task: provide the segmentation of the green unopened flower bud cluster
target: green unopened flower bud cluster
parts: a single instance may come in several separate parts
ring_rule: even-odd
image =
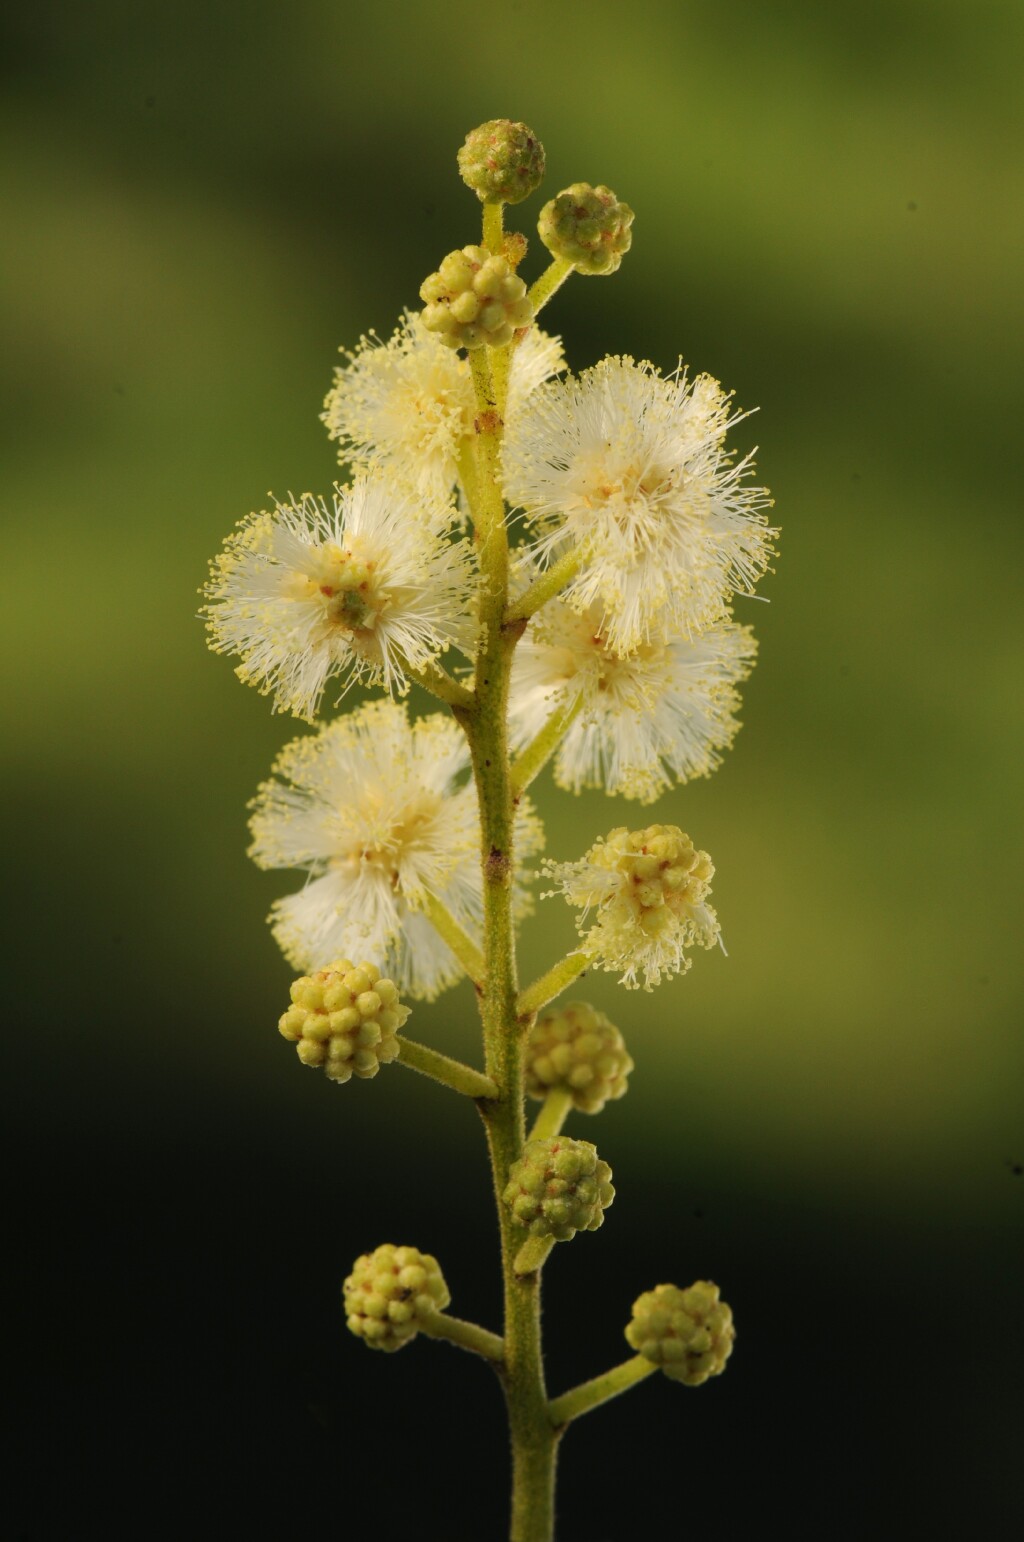
[[[597,1230],[604,1222],[603,1211],[613,1202],[615,1191],[611,1183],[611,1167],[597,1156],[596,1148],[588,1142],[558,1137],[529,1141],[524,1147],[522,1157],[511,1165],[503,1197],[518,1222],[534,1237],[552,1237],[558,1241],[570,1240],[578,1230]]]
[[[420,296],[426,303],[422,316],[424,326],[449,347],[473,349],[486,345],[498,348],[510,342],[516,330],[529,326],[534,314],[525,285],[505,256],[492,255],[485,247],[471,245],[447,254],[436,272],[429,275],[420,287]]]
[[[295,1044],[299,1059],[306,1065],[322,1067],[329,1079],[344,1084],[354,1075],[365,1080],[376,1076],[381,1065],[393,1061],[399,1055],[398,1032],[411,1010],[400,1002],[397,986],[370,963],[355,966],[346,959],[340,959],[311,975],[298,978],[291,987],[291,1006],[278,1021],[281,1035]]]
[[[459,170],[463,179],[484,203],[519,203],[539,186],[545,170],[545,152],[539,140],[524,123],[504,119],[488,120],[471,131],[458,153]]]
[[[413,1247],[384,1244],[357,1259],[343,1287],[345,1313],[348,1329],[373,1348],[393,1352],[412,1340],[425,1322],[449,1304],[450,1294],[436,1258]]]
[[[609,275],[617,270],[632,241],[633,210],[604,185],[594,186],[580,181],[571,185],[544,206],[539,219],[538,230],[542,242],[555,257],[572,263],[576,271],[585,275]]]
[[[697,1386],[723,1371],[734,1344],[735,1334],[731,1309],[720,1298],[718,1285],[708,1281],[699,1281],[684,1290],[666,1283],[640,1296],[633,1305],[631,1322],[624,1332],[629,1344],[668,1376],[689,1386]]]
[[[574,1002],[546,1013],[538,1019],[529,1035],[526,1064],[526,1087],[531,1098],[542,1099],[553,1089],[563,1089],[571,1095],[573,1106],[580,1111],[592,1114],[600,1112],[607,1101],[620,1099],[627,1090],[628,1076],[635,1066],[620,1032],[603,1013],[588,1004]]]

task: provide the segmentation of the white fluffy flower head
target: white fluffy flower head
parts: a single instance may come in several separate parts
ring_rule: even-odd
[[[579,701],[579,712],[560,745],[554,767],[556,783],[573,792],[592,787],[651,803],[673,783],[711,774],[737,732],[738,683],[747,677],[757,647],[750,629],[724,620],[694,638],[665,636],[659,629],[627,656],[614,652],[602,630],[602,610],[595,604],[580,614],[557,600],[548,603],[531,622],[514,658],[510,706],[513,740],[517,747],[534,740],[553,711]]]
[[[339,447],[339,458],[360,467],[376,461],[419,492],[446,499],[457,482],[459,447],[472,435],[476,405],[469,364],[424,327],[418,314],[407,313],[386,345],[373,334],[362,338],[356,350],[345,354],[348,363],[335,371],[334,384],[325,401],[322,419]],[[533,326],[519,342],[512,356],[508,412],[510,421],[534,388],[565,367],[561,341]]]
[[[407,688],[406,667],[420,668],[452,644],[468,648],[473,633],[470,615],[474,578],[468,545],[435,533],[412,496],[380,473],[362,477],[351,488],[337,489],[330,505],[311,494],[249,517],[229,539],[211,567],[205,610],[213,649],[240,655],[239,676],[274,697],[274,707],[312,721],[329,678],[337,676],[343,691],[360,679],[402,692]]]
[[[422,911],[429,894],[439,899],[464,930],[476,931],[481,911],[480,844],[475,788],[461,779],[469,763],[465,738],[452,718],[435,713],[410,725],[404,705],[385,700],[368,704],[285,747],[253,802],[251,855],[262,868],[301,868],[309,875],[303,889],[275,903],[271,916],[274,934],[292,965],[307,973],[342,955],[370,957],[410,996],[431,999],[459,978],[461,969]],[[525,856],[539,849],[543,837],[532,809],[524,805],[517,826],[517,842]]]
[[[716,912],[706,903],[714,868],[707,853],[695,850],[691,839],[675,826],[654,825],[634,833],[621,826],[599,841],[577,862],[544,864],[568,903],[581,909],[578,925],[583,949],[605,970],[622,972],[620,983],[636,989],[642,972],[645,990],[659,984],[663,974],[683,973],[691,966],[684,950],[691,946],[712,947],[720,940]],[[590,912],[596,912],[596,919],[588,926]]]
[[[572,546],[580,547],[584,565],[564,593],[569,604],[581,610],[599,604],[609,645],[621,654],[635,650],[659,626],[695,635],[720,616],[734,592],[751,592],[770,561],[772,536],[763,511],[770,501],[764,489],[743,485],[752,468],[749,457],[735,465],[724,443],[727,430],[735,420],[727,393],[708,375],[689,380],[682,370],[665,379],[649,364],[611,356],[575,379],[550,382],[536,390],[508,427],[503,452],[504,493],[539,529],[537,553],[550,561]]]

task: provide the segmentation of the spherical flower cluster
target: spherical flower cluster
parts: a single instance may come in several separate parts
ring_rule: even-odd
[[[603,1223],[603,1210],[611,1205],[615,1195],[609,1165],[597,1157],[596,1149],[592,1143],[561,1137],[528,1141],[520,1159],[511,1165],[503,1199],[517,1221],[534,1237],[570,1240],[578,1230],[596,1231]]]
[[[531,1097],[542,1100],[551,1089],[563,1089],[571,1095],[573,1106],[580,1111],[593,1114],[601,1111],[607,1101],[621,1098],[627,1090],[628,1077],[634,1066],[620,1032],[604,1014],[588,1004],[573,1002],[548,1012],[540,1017],[530,1032],[526,1056],[526,1088]]]
[[[738,683],[747,677],[757,648],[750,628],[723,619],[696,637],[672,636],[656,629],[632,653],[616,653],[602,630],[602,609],[595,604],[580,613],[553,599],[532,620],[514,658],[510,699],[510,722],[514,744],[521,747],[536,738],[553,711],[578,703],[578,713],[560,744],[553,767],[557,784],[574,792],[593,787],[650,803],[676,782],[711,774],[737,733]]]
[[[357,681],[372,681],[398,693],[408,689],[407,668],[420,668],[453,644],[468,651],[473,637],[471,607],[476,580],[468,542],[450,542],[436,531],[451,516],[447,508],[425,505],[378,473],[362,477],[349,488],[337,488],[331,505],[310,494],[247,518],[211,565],[205,611],[213,649],[241,656],[237,674],[274,698],[274,706],[312,722],[329,678],[337,677],[343,691]]]
[[[459,170],[463,179],[484,203],[519,203],[539,186],[545,171],[545,152],[539,140],[525,124],[504,119],[486,121],[470,132],[458,153]]]
[[[710,376],[662,378],[652,366],[624,358],[608,358],[573,380],[548,382],[537,390],[508,426],[501,455],[506,499],[522,508],[538,535],[534,552],[547,563],[571,551],[578,553],[579,569],[564,591],[566,603],[582,614],[597,605],[602,635],[613,652],[629,655],[659,632],[695,638],[721,618],[733,593],[750,593],[771,559],[771,536],[763,511],[769,502],[765,489],[742,485],[751,470],[750,457],[735,465],[723,441],[732,422],[729,398]]]
[[[734,1344],[735,1334],[731,1309],[719,1297],[719,1287],[711,1282],[699,1281],[684,1290],[666,1283],[640,1296],[634,1304],[631,1321],[624,1334],[632,1348],[663,1370],[667,1376],[689,1386],[697,1386],[723,1371]]]
[[[533,308],[527,296],[526,284],[514,271],[506,257],[490,254],[485,247],[467,246],[449,254],[420,287],[420,296],[425,303],[422,319],[424,327],[449,348],[503,347],[511,341],[517,329],[528,327],[533,317]]]
[[[675,826],[653,825],[635,833],[621,826],[599,841],[578,862],[545,864],[545,871],[553,877],[568,903],[583,909],[578,924],[583,950],[606,970],[622,970],[621,983],[632,989],[638,985],[637,972],[643,973],[645,990],[659,984],[663,973],[683,973],[691,966],[683,950],[693,945],[710,948],[719,941],[719,925],[714,911],[707,903],[714,868],[707,853],[695,849],[690,838]],[[596,910],[596,921],[588,927],[587,916]]]
[[[436,1258],[411,1247],[384,1244],[357,1259],[343,1287],[346,1320],[349,1330],[372,1348],[393,1352],[412,1340],[423,1325],[449,1304],[450,1294]]]
[[[606,187],[579,182],[562,191],[542,208],[538,224],[539,237],[553,256],[571,262],[577,272],[586,275],[609,275],[617,270],[632,241],[633,210]]]
[[[376,464],[436,507],[438,500],[447,503],[459,477],[459,451],[472,437],[476,405],[469,363],[424,326],[420,314],[406,313],[392,337],[384,344],[372,334],[362,339],[356,351],[345,353],[347,363],[337,370],[321,416],[331,437],[338,443],[339,458],[359,468]],[[531,391],[565,367],[561,340],[531,326],[512,353],[507,420],[512,422]]]
[[[462,780],[470,759],[464,736],[452,718],[434,713],[410,725],[404,706],[387,700],[372,702],[285,747],[253,802],[251,855],[261,868],[303,868],[308,876],[303,889],[276,902],[270,915],[275,935],[290,962],[298,969],[315,971],[339,956],[375,957],[405,995],[431,999],[461,976],[460,966],[423,912],[429,895],[440,901],[465,931],[477,932],[482,908],[479,856],[480,840],[475,788]],[[517,812],[516,838],[518,853],[527,858],[543,846],[543,832],[526,799]],[[514,904],[521,915],[529,906],[529,895],[517,887]]]
[[[299,1059],[308,1066],[322,1066],[329,1080],[345,1083],[354,1075],[365,1080],[377,1076],[380,1065],[392,1062],[399,1054],[397,1034],[411,1010],[400,1002],[397,986],[370,963],[355,966],[348,960],[339,958],[323,969],[294,981],[290,991],[292,1004],[279,1020],[280,1035],[295,1043]]]

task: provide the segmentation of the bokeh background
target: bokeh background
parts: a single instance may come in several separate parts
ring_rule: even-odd
[[[563,1449],[561,1540],[581,1542],[770,1526],[791,1537],[1012,1536],[1020,1516],[1021,1231],[1024,1151],[1020,1001],[1021,502],[1024,11],[1016,0],[590,1],[584,6],[249,1],[43,1],[7,13],[3,72],[3,802],[8,878],[9,1231],[19,1264],[15,1345],[26,1374],[14,1422],[21,1480],[8,1490],[8,1536],[213,1534],[334,1535],[369,1501],[377,1538],[485,1539],[504,1534],[503,1414],[493,1378],[469,1356],[422,1341],[398,1357],[373,1357],[343,1333],[336,1292],[353,1256],[381,1240],[411,1241],[442,1258],[458,1312],[497,1327],[496,1245],[480,1131],[472,1109],[402,1071],[341,1090],[302,1070],[273,1030],[290,976],[263,923],[289,876],[259,874],[246,859],[245,804],[293,726],[207,652],[195,611],[208,556],[267,491],[328,490],[336,465],[317,415],[340,347],[391,325],[443,251],[477,237],[477,206],[454,172],[465,130],[495,114],[526,119],[549,149],[545,198],[575,179],[607,182],[637,210],[634,248],[613,282],[571,281],[549,313],[577,368],[612,350],[716,373],[756,415],[741,426],[784,529],[777,572],[743,611],[762,639],[737,746],[720,773],[657,806],[712,852],[729,957],[698,955],[691,975],[645,997],[598,975],[586,988],[624,1029],[638,1064],[628,1098],[575,1129],[612,1161],[620,1196],[604,1230],[556,1253],[548,1287],[549,1379],[558,1391],[622,1358],[629,1302],[660,1279],[716,1278],[739,1318],[739,1346],[726,1376],[695,1393],[658,1380],[571,1430]],[[538,790],[557,858],[632,815],[628,804],[556,794],[547,778]],[[479,1052],[465,987],[416,1013],[416,1035],[469,1059]],[[548,901],[524,934],[524,974],[536,973],[573,936],[569,910]],[[532,234],[539,197],[515,221]]]

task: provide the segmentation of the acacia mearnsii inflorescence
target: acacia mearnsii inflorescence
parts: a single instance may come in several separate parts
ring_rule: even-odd
[[[720,942],[711,856],[675,823],[618,822],[573,859],[540,863],[549,891],[577,910],[578,944],[524,989],[515,969],[517,924],[531,909],[544,832],[527,790],[549,761],[561,789],[594,788],[644,805],[717,767],[738,730],[739,691],[755,660],[755,638],[733,608],[756,587],[774,555],[768,496],[726,441],[740,415],[714,377],[616,355],[576,374],[538,317],[570,275],[612,276],[631,248],[634,212],[608,188],[577,181],[545,202],[536,228],[549,261],[532,281],[521,272],[529,242],[503,216],[537,191],[546,169],[543,146],[527,125],[497,118],[470,132],[457,162],[483,213],[479,236],[464,230],[426,278],[407,277],[424,308],[405,310],[387,341],[370,332],[342,357],[321,414],[344,471],[327,495],[290,496],[244,518],[212,562],[203,605],[212,648],[236,658],[236,673],[309,728],[284,746],[251,803],[251,856],[263,868],[295,870],[301,877],[272,907],[272,931],[298,977],[278,1026],[301,1060],[339,1086],[403,1064],[473,1101],[487,1129],[503,1254],[504,1318],[501,1335],[448,1314],[449,1291],[436,1258],[406,1244],[383,1243],[360,1255],[343,1287],[346,1325],[368,1346],[393,1353],[420,1336],[448,1340],[491,1362],[506,1394],[513,1458],[510,1536],[517,1542],[547,1542],[553,1536],[557,1445],[572,1421],[659,1370],[688,1387],[721,1374],[734,1342],[733,1316],[714,1283],[661,1284],[639,1295],[625,1334],[634,1356],[555,1398],[544,1385],[539,1295],[556,1244],[600,1227],[614,1196],[610,1167],[590,1141],[563,1134],[565,1120],[592,1117],[625,1094],[634,1062],[620,1029],[593,1003],[556,1001],[589,970],[611,971],[625,987],[651,990],[691,967],[691,950]],[[482,1018],[483,1068],[456,1061],[404,1032],[411,1005],[470,981]],[[344,710],[352,684],[379,689],[381,698]],[[541,1104],[528,1128],[526,1097]]]

